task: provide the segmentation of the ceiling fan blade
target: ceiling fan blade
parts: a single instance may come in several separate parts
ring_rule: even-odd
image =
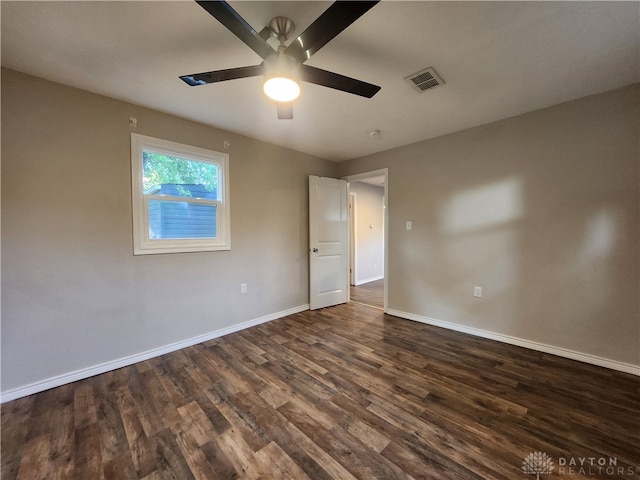
[[[277,109],[278,119],[293,119],[293,104],[290,102],[286,103],[278,102],[277,105]]]
[[[307,82],[331,88],[353,94],[368,98],[373,97],[382,87],[375,85],[356,79],[331,72],[307,65],[300,65],[300,79]]]
[[[234,68],[200,73],[180,76],[179,78],[189,85],[194,86],[202,85],[229,80],[255,76],[259,76],[263,74],[263,65],[261,65]]]
[[[302,63],[309,59],[316,52],[339,34],[375,5],[377,4],[379,0],[372,1],[336,1],[319,17],[295,40],[286,48],[286,53],[292,56]]]
[[[206,1],[196,0],[197,3],[235,35],[244,43],[262,58],[264,59],[276,51],[266,42],[264,38],[249,25],[226,1]]]

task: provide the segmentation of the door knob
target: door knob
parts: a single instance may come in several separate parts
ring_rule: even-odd
[[[311,250],[315,253],[317,253],[318,252],[318,248],[314,248]]]

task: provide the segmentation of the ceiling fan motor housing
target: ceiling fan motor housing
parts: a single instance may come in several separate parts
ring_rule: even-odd
[[[269,24],[269,28],[273,36],[279,40],[282,45],[286,40],[288,40],[290,36],[295,30],[295,26],[294,22],[290,19],[286,17],[282,16],[277,16],[271,20]]]
[[[279,48],[277,53],[269,56],[264,60],[264,74],[265,78],[270,78],[275,76],[292,77],[298,77],[298,70],[299,62],[293,57],[285,53],[283,48]]]

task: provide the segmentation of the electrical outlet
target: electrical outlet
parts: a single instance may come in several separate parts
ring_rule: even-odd
[[[246,283],[242,283],[240,286],[240,292],[243,294],[247,293],[247,285]]]
[[[479,298],[483,297],[482,296],[482,287],[478,286],[475,286],[473,296]]]
[[[408,231],[412,230],[412,221],[406,221],[406,230]]]

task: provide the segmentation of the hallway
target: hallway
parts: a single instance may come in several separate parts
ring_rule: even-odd
[[[359,303],[381,309],[384,309],[384,279],[382,279],[357,286],[350,286],[350,298],[351,302]]]

